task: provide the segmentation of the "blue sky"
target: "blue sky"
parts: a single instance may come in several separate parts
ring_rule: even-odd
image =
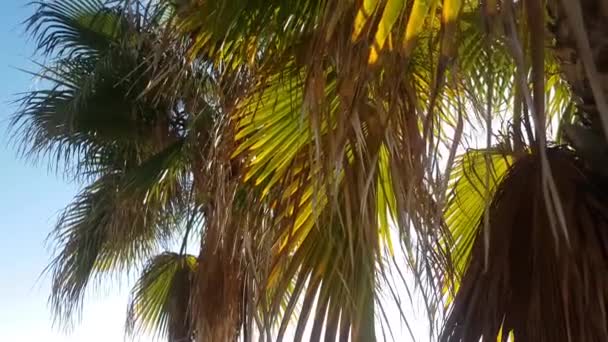
[[[33,165],[17,157],[15,149],[7,139],[7,120],[16,107],[9,102],[16,98],[15,94],[22,92],[34,86],[32,77],[16,68],[33,69],[31,61],[33,45],[24,34],[24,27],[20,23],[31,14],[32,8],[26,5],[31,0],[2,0],[0,15],[0,122],[0,228],[2,235],[0,242],[0,341],[47,342],[110,342],[123,340],[123,327],[128,286],[123,285],[122,289],[113,289],[111,295],[100,293],[86,301],[84,314],[80,324],[75,327],[69,335],[52,325],[52,318],[47,302],[49,291],[49,277],[39,277],[50,259],[51,251],[45,239],[52,227],[57,215],[76,192],[77,186],[63,181],[60,177],[49,172],[44,165]]]

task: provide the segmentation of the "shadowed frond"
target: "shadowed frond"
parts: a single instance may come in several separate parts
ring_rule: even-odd
[[[36,90],[24,95],[21,100],[22,108],[13,118],[13,123],[15,138],[21,140],[23,153],[34,158],[50,157],[51,164],[58,168],[65,168],[68,173],[77,176],[88,176],[123,168],[126,160],[136,158],[141,152],[137,145],[142,145],[142,128],[137,126],[139,119],[133,116],[139,108],[125,95],[128,90],[117,86],[121,76],[113,63],[102,63],[95,65],[97,61],[77,58],[58,61],[56,66],[42,71],[41,78],[51,83],[49,89]]]
[[[177,99],[170,94],[142,96],[152,80],[147,58],[157,40],[160,28],[158,17],[166,11],[163,6],[147,7],[146,11],[129,11],[116,2],[112,4],[93,0],[79,2],[59,1],[36,3],[36,11],[29,21],[28,29],[39,42],[39,50],[53,58],[37,74],[43,81],[43,89],[27,93],[20,99],[21,107],[12,120],[15,137],[22,145],[22,151],[33,158],[49,158],[51,164],[65,169],[68,175],[87,182],[83,190],[65,210],[51,236],[57,244],[57,250],[49,269],[52,275],[51,304],[58,318],[67,320],[80,311],[82,298],[89,284],[97,284],[100,280],[137,267],[186,228],[200,227],[202,215],[199,202],[194,202],[192,165],[209,143],[207,130],[215,119],[207,107],[202,112],[198,105],[207,99],[191,100],[185,95]],[[193,84],[205,74],[190,62],[186,79]],[[169,53],[164,56],[163,62],[186,63],[175,54]],[[190,96],[201,88],[195,87]]]
[[[147,29],[142,27],[139,32],[130,32],[131,44],[123,45],[125,37],[116,37],[115,43],[98,46],[84,39],[77,48],[67,37],[53,36],[62,30],[74,29],[71,35],[81,37],[81,28],[103,36],[105,28],[97,25],[95,19],[79,21],[82,16],[94,17],[99,13],[108,15],[117,21],[126,22],[130,19],[115,9],[103,7],[99,1],[82,2],[81,6],[67,2],[52,2],[40,4],[31,21],[40,22],[38,26],[30,27],[30,31],[42,40],[49,39],[53,49],[64,49],[67,53],[53,52],[54,59],[34,75],[43,80],[43,88],[24,94],[18,101],[22,106],[14,116],[12,123],[15,138],[22,144],[22,151],[35,158],[50,157],[51,165],[60,166],[74,176],[92,176],[124,169],[126,163],[140,160],[179,135],[171,117],[174,106],[166,101],[158,103],[139,97],[147,85],[143,54],[146,48],[133,43],[143,37]],[[85,48],[89,48],[101,53],[90,54]],[[60,24],[54,24],[54,19],[65,21]]]

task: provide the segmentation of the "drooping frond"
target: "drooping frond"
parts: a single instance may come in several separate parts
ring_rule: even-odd
[[[163,338],[167,337],[169,342],[190,342],[193,332],[190,328],[193,320],[191,306],[192,284],[199,264],[194,256],[165,252],[154,257],[149,261],[132,290],[127,319],[127,332],[131,335],[143,333],[151,333]]]
[[[357,263],[370,270],[370,278],[361,283],[361,294],[370,301],[365,303],[373,320],[373,308],[376,294],[376,270],[382,270],[385,256],[392,247],[389,223],[399,222],[397,203],[407,207],[405,198],[396,196],[405,192],[396,189],[409,189],[406,178],[397,172],[397,163],[402,163],[401,172],[409,170],[399,156],[390,155],[388,145],[382,145],[383,123],[374,120],[375,111],[371,105],[365,108],[360,117],[350,122],[347,116],[342,116],[335,83],[329,82],[322,93],[336,101],[325,106],[316,127],[310,127],[310,116],[316,115],[305,100],[307,89],[305,81],[295,75],[287,81],[283,75],[266,84],[260,96],[239,109],[237,137],[239,145],[234,153],[239,156],[244,153],[248,161],[244,179],[260,189],[262,196],[269,198],[277,215],[273,218],[276,223],[273,249],[277,256],[267,284],[274,297],[269,314],[272,321],[284,315],[280,320],[285,325],[291,319],[295,303],[302,300],[312,303],[322,284],[333,284],[332,277],[354,277],[351,258],[331,253],[341,253],[352,256],[364,247],[366,252]],[[360,308],[359,295],[333,287],[336,293],[324,288],[326,299],[335,303],[334,320],[349,311],[350,317],[343,320],[344,330],[360,330],[363,317],[357,317],[353,312]],[[322,322],[326,313],[319,311],[316,315],[300,314],[299,339],[308,321]],[[279,315],[278,307],[285,297],[291,298],[291,309]],[[373,329],[359,332],[364,340],[374,335]],[[410,133],[396,128],[394,139],[403,143],[398,135]],[[401,221],[402,234],[410,236],[405,221]],[[297,279],[293,287],[299,290],[291,294],[289,279]],[[318,283],[308,283],[308,276],[314,273]],[[317,242],[327,239],[337,244],[324,245]],[[326,263],[322,271],[315,271],[319,262]],[[414,258],[417,252],[410,247],[408,257]],[[421,244],[432,233],[427,236],[421,235]],[[364,280],[352,278],[355,283]],[[369,145],[362,145],[366,138]],[[420,192],[415,195],[425,197]]]
[[[60,319],[70,319],[74,313],[78,313],[86,289],[90,282],[96,283],[105,276],[112,276],[122,271],[128,271],[141,264],[162,246],[170,241],[183,229],[183,223],[191,219],[188,201],[188,182],[179,163],[180,151],[173,147],[124,174],[109,174],[100,178],[81,192],[61,216],[55,231],[51,236],[58,245],[56,255],[49,268],[52,274],[52,294],[51,301],[54,309]]]

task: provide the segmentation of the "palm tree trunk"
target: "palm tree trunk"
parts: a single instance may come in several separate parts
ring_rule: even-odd
[[[245,276],[245,272],[242,248],[242,224],[238,210],[235,206],[235,198],[240,180],[231,160],[231,126],[221,128],[222,143],[209,152],[215,155],[208,159],[214,161],[210,171],[204,168],[202,162],[198,176],[199,192],[208,194],[210,201],[204,204],[206,228],[201,240],[201,251],[199,257],[199,263],[196,294],[194,298],[195,314],[194,321],[196,342],[229,342],[237,340],[242,322],[242,315],[244,304],[243,296]],[[231,108],[224,108],[225,112],[230,112]]]
[[[227,342],[236,341],[241,324],[243,301],[244,272],[241,247],[239,220],[235,216],[239,214],[232,210],[235,190],[233,184],[228,184],[224,189],[215,189],[212,203],[207,204],[205,212],[206,230],[202,237],[196,291],[193,301],[195,313],[194,322],[196,329],[195,334],[197,342],[209,342],[218,341]]]
[[[243,277],[238,242],[232,241],[233,236],[220,236],[208,231],[201,254],[199,271],[198,298],[200,305],[198,312],[196,337],[198,342],[226,341],[227,342],[236,341],[241,321]]]

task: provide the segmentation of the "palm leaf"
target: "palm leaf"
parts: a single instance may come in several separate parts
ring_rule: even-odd
[[[158,334],[159,337],[167,337],[169,342],[189,341],[192,333],[190,326],[192,321],[190,304],[192,291],[192,283],[197,270],[197,259],[193,256],[165,252],[152,258],[148,263],[131,291],[131,297],[128,311],[127,326],[128,333],[132,335],[145,332]]]
[[[449,244],[454,264],[458,273],[464,272],[466,264],[469,260],[473,242],[478,233],[477,228],[488,203],[492,198],[498,185],[506,174],[512,162],[512,156],[506,151],[494,150],[471,150],[460,156],[456,161],[450,177],[449,193],[444,215],[446,223],[450,230],[451,238]]]
[[[70,319],[75,312],[79,312],[82,299],[89,282],[96,282],[119,271],[129,270],[139,265],[148,257],[173,238],[181,231],[182,223],[189,219],[188,198],[185,186],[190,186],[181,170],[176,147],[171,148],[124,174],[109,174],[101,177],[82,191],[63,213],[52,236],[58,247],[56,255],[49,267],[53,277],[52,305],[59,318]]]
[[[107,1],[99,0],[82,0],[78,1],[59,1],[43,2],[37,1],[32,3],[37,7],[34,14],[26,22],[26,28],[36,40],[37,50],[47,55],[81,54],[94,55],[107,51],[111,44],[116,44],[124,31],[124,18],[105,5]]]

